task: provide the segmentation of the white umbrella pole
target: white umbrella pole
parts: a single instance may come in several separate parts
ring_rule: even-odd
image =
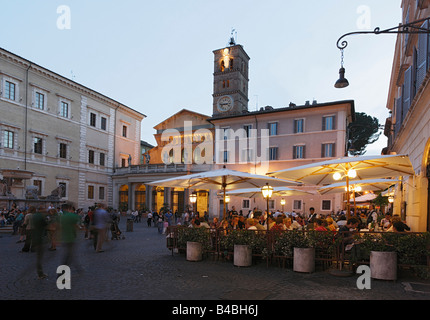
[[[226,178],[224,175],[222,179],[223,196],[223,220],[225,220],[226,216]]]
[[[349,179],[348,175],[346,175],[346,179],[347,195],[347,219],[351,218],[350,217],[350,201],[349,184]]]

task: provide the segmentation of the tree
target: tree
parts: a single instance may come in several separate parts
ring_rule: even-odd
[[[373,117],[362,112],[355,112],[355,121],[348,125],[348,150],[350,154],[354,156],[359,155],[365,154],[367,145],[371,144],[377,141],[382,133],[378,131],[380,130],[379,120],[375,117]]]

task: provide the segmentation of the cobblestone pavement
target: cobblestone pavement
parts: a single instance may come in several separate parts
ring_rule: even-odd
[[[90,240],[85,240],[81,230],[77,244],[78,259],[83,269],[79,271],[71,265],[71,290],[59,290],[56,285],[56,270],[60,263],[64,249],[59,245],[56,251],[46,251],[44,258],[44,270],[48,275],[47,279],[37,280],[35,268],[36,253],[21,253],[22,243],[16,243],[19,237],[4,233],[0,234],[0,300],[39,300],[44,299],[69,300],[133,300],[215,300],[220,301],[243,300],[361,300],[430,300],[430,282],[401,274],[396,282],[371,280],[371,290],[359,290],[356,284],[359,275],[344,277],[333,276],[326,271],[320,271],[310,274],[295,273],[289,268],[266,265],[265,261],[255,263],[251,267],[243,268],[235,267],[231,261],[217,261],[209,258],[199,262],[189,262],[183,254],[173,254],[167,249],[165,236],[159,234],[157,228],[147,227],[146,223],[135,223],[133,232],[126,232],[124,217],[119,225],[125,240],[109,240],[104,246],[105,252],[95,253]]]

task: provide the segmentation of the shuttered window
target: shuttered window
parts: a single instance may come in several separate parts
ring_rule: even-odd
[[[427,71],[429,67],[429,34],[425,33],[418,34],[417,50],[416,65],[417,63],[416,70],[417,74],[416,75],[416,89],[418,90],[424,79],[426,75]],[[421,28],[428,29],[428,21],[425,21],[421,27]]]

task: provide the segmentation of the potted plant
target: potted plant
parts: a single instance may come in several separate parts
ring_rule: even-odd
[[[221,236],[219,240],[220,249],[221,249],[226,257],[233,251],[233,260],[235,266],[250,266],[252,263],[252,259],[254,254],[264,254],[264,249],[267,245],[266,237],[262,234],[257,232],[245,230],[231,230],[226,234]]]
[[[290,238],[291,242],[291,246],[293,249],[293,271],[299,272],[310,273],[315,272],[315,247],[314,247],[310,237],[308,236],[307,232],[293,230],[295,231],[289,231],[292,233]]]
[[[391,233],[377,233],[373,234],[368,234],[364,235],[361,245],[364,246],[370,261],[371,278],[385,280],[397,280],[397,254],[394,240],[397,234]]]
[[[205,251],[209,250],[211,246],[210,235],[209,231],[205,228],[196,228],[180,227],[178,230],[178,248],[186,248],[186,255],[188,261],[198,261],[202,260],[202,256]]]

